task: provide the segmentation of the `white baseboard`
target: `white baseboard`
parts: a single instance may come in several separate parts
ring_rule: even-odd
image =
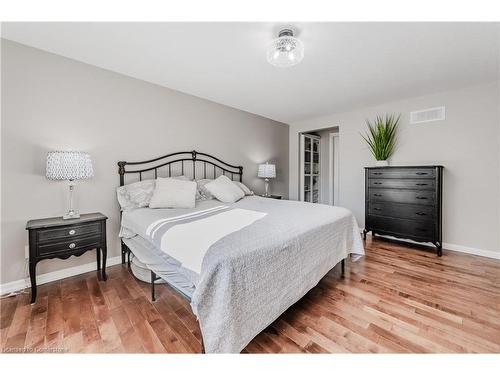
[[[448,243],[443,243],[442,246],[443,250],[449,250],[468,254],[481,256],[500,260],[500,251],[498,252],[487,250],[480,249],[459,245]],[[382,237],[399,241],[404,242],[426,246],[433,247],[434,249],[434,245],[429,243],[422,243],[418,242],[408,239],[402,239],[387,235],[377,235],[378,237]]]
[[[500,260],[500,252],[490,251],[492,250],[486,250],[468,247],[463,246],[454,244],[447,243],[443,243],[443,249],[455,251],[464,253],[469,254],[481,256]]]
[[[37,285],[40,285],[54,281],[96,270],[96,263],[94,262],[67,268],[39,275],[36,276]],[[31,286],[30,279],[26,278],[10,282],[4,284],[0,284],[0,295],[14,292],[22,290]],[[116,257],[108,258],[106,262],[107,267],[121,263],[121,255]]]

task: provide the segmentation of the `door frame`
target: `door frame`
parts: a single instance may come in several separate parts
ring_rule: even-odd
[[[339,154],[340,156],[339,147],[339,132],[334,133],[330,133],[329,136],[329,205],[339,205],[339,187],[340,185],[339,180],[340,176],[339,171]]]

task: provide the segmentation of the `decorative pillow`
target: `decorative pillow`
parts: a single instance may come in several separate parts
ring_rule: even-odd
[[[132,209],[143,207],[147,207],[153,194],[155,187],[155,180],[145,180],[118,187],[117,190],[117,197],[122,211],[126,211]]]
[[[153,194],[155,187],[155,180],[144,180],[119,187],[116,189],[118,201],[120,205],[122,211],[149,206],[150,200]],[[172,178],[182,180],[189,180],[189,178],[185,176],[181,175],[181,176],[172,177]]]
[[[196,183],[193,181],[177,179],[178,178],[158,178],[156,181],[156,186],[150,201],[149,206],[151,208],[191,208],[195,207]]]
[[[215,198],[222,202],[227,203],[233,203],[237,201],[245,196],[243,190],[236,185],[226,176],[223,175],[208,183],[204,186]]]
[[[254,195],[254,192],[250,190],[247,186],[242,183],[238,181],[231,181],[242,190],[246,196],[249,196]]]
[[[205,185],[210,182],[214,180],[212,179],[202,179],[196,181],[197,185],[197,195],[196,199],[201,200],[209,200],[214,199],[213,195],[205,188]]]

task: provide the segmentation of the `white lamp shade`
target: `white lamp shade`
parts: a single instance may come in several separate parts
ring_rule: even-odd
[[[263,178],[275,178],[276,176],[276,169],[274,164],[270,164],[266,163],[267,164],[260,164],[258,168],[258,177]]]
[[[93,168],[91,158],[89,154],[85,152],[75,151],[52,151],[47,154],[46,169],[46,177],[51,180],[73,180],[88,179],[93,177]]]

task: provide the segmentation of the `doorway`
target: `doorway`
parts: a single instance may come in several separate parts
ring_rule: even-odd
[[[339,149],[340,139],[338,127],[330,127],[302,133],[299,134],[299,199],[303,201],[333,205],[339,205],[339,174],[340,168]]]

